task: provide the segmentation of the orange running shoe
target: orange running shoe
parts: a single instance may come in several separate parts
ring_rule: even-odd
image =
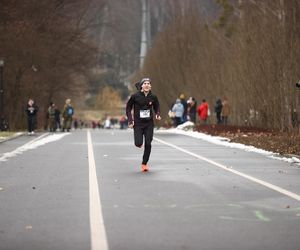
[[[141,166],[142,170],[142,172],[146,172],[149,171],[149,167],[145,164],[142,164],[142,168]]]

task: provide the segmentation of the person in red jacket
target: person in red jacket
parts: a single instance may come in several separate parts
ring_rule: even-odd
[[[206,123],[209,113],[209,106],[205,99],[203,99],[201,104],[199,105],[197,110],[198,112],[199,119],[205,123]]]

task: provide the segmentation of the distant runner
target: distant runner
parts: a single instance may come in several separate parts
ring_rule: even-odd
[[[159,102],[157,96],[151,92],[151,80],[148,78],[143,78],[139,84],[136,84],[138,91],[130,97],[127,103],[126,108],[126,112],[128,119],[128,126],[134,129],[134,141],[136,146],[141,148],[143,144],[143,135],[145,139],[144,142],[144,151],[142,165],[141,167],[143,172],[150,170],[147,164],[150,156],[151,150],[151,144],[153,137],[154,124],[153,117],[153,112],[154,110],[156,120],[161,120]],[[132,108],[134,112],[133,114],[134,118],[132,116]]]

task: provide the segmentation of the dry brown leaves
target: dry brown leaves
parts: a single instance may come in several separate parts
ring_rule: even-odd
[[[240,143],[247,145],[252,145],[252,146],[283,155],[296,155],[300,156],[300,134],[292,133],[285,133],[277,131],[270,131],[263,129],[258,128],[230,126],[214,125],[198,125],[195,130],[202,132],[213,135],[217,135],[225,137],[230,139],[230,141]]]

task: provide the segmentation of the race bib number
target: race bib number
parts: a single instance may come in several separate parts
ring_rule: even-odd
[[[150,110],[140,110],[140,118],[150,118]]]

